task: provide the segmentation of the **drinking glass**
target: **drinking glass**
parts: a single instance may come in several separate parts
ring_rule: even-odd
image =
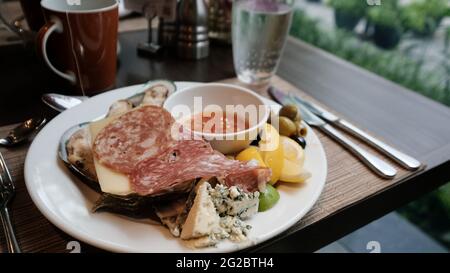
[[[235,0],[233,3],[232,20],[232,39],[233,55],[235,70],[239,79],[246,84],[257,85],[268,83],[276,71],[285,43],[290,27],[292,19],[294,0]]]

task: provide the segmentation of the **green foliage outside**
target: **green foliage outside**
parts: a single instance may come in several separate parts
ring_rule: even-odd
[[[334,31],[325,31],[319,27],[318,20],[310,18],[301,10],[297,10],[294,14],[291,31],[291,35],[301,39],[308,43],[323,49],[366,69],[406,87],[449,106],[450,106],[450,91],[448,73],[445,78],[432,71],[424,70],[424,60],[413,60],[398,50],[392,50],[388,51],[380,49],[371,43],[359,40],[353,33],[344,30],[338,29]],[[450,58],[444,58],[440,66],[449,68]],[[447,48],[446,56],[449,56],[450,48]]]
[[[447,0],[412,0],[408,5],[400,5],[398,0],[383,1],[381,6],[377,6],[369,7],[365,0],[328,0],[325,2],[335,10],[351,15],[361,17],[365,17],[375,23],[390,27],[401,27],[406,31],[411,31],[418,35],[424,36],[431,35],[441,22],[442,18],[449,15],[450,11]]]
[[[331,6],[336,10],[349,14],[351,14],[357,16],[364,16],[365,13],[367,8],[368,7],[366,2],[365,1],[357,0],[326,0],[327,4]]]
[[[399,209],[398,212],[434,238],[450,249],[450,183],[449,183],[415,201]]]
[[[417,34],[421,35],[425,35],[428,33],[432,33],[438,26],[443,17],[444,17],[450,13],[450,10],[447,6],[447,0],[415,0],[409,5],[403,8],[401,13],[402,23],[406,30],[411,30]]]
[[[402,27],[402,21],[399,15],[400,10],[396,4],[386,5],[388,4],[383,4],[379,6],[371,7],[367,12],[367,19],[371,22],[375,24],[380,25],[387,27],[400,28]],[[396,2],[391,2],[394,3]]]
[[[439,77],[434,73],[423,68],[423,60],[413,60],[398,50],[387,51],[378,48],[369,42],[361,41],[350,32],[338,29],[334,31],[326,31],[320,28],[317,20],[310,18],[301,10],[297,10],[294,15],[291,31],[291,35],[340,57],[390,80],[447,105],[450,106],[450,27],[447,32],[445,55],[440,66],[447,72],[445,77]],[[400,213],[450,249],[450,182],[448,184],[400,209]]]

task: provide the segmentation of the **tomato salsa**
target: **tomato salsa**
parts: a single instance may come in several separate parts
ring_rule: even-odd
[[[248,119],[239,116],[236,112],[232,113],[222,112],[204,112],[197,114],[193,115],[190,120],[190,126],[191,130],[199,132],[208,133],[232,133],[245,130],[249,128],[249,124]]]

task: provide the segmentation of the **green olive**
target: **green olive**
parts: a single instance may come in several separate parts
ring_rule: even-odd
[[[280,110],[279,115],[285,117],[286,117],[292,120],[295,120],[298,114],[298,109],[295,105],[291,104],[286,104],[288,105],[284,105]]]
[[[295,122],[296,130],[296,135],[300,137],[304,137],[306,136],[308,131],[307,132],[307,128],[301,121],[297,121]]]
[[[262,212],[267,210],[271,208],[277,203],[280,198],[279,192],[278,192],[276,188],[269,184],[266,185],[266,189],[265,191],[260,193],[259,198],[259,204],[258,211]]]
[[[280,116],[279,119],[279,132],[281,135],[288,136],[288,137],[295,134],[296,132],[296,126],[294,122],[288,118],[283,116]]]

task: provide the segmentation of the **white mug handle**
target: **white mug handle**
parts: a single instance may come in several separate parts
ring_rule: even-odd
[[[37,40],[38,46],[38,51],[42,56],[45,62],[52,71],[56,74],[74,84],[76,83],[76,78],[75,74],[71,71],[65,73],[59,70],[53,66],[48,57],[47,50],[46,48],[48,39],[53,32],[59,33],[63,33],[63,25],[61,21],[58,17],[54,16],[40,29]]]

